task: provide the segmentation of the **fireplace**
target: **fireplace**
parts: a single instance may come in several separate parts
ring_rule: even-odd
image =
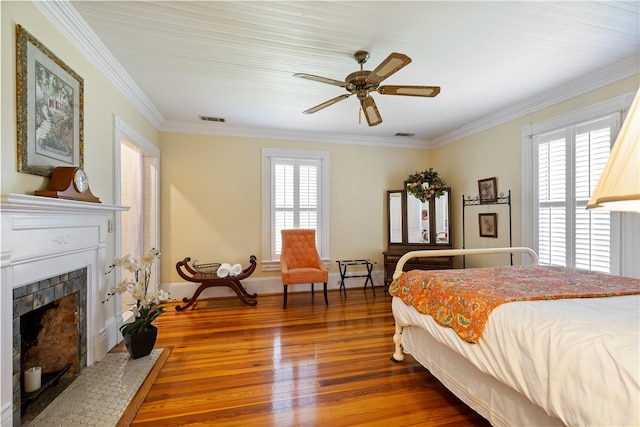
[[[13,377],[21,379],[14,389],[14,425],[30,421],[70,384],[86,365],[87,358],[86,345],[86,273],[88,269],[84,268],[13,289],[14,320],[13,325]],[[25,385],[25,371],[34,367],[40,368],[41,384],[37,390],[29,390]]]
[[[66,343],[77,342],[77,361],[63,363],[78,371],[102,359],[118,341],[118,321],[114,305],[111,309],[101,303],[106,293],[105,275],[107,246],[114,243],[109,235],[115,212],[127,209],[118,206],[3,193],[0,208],[2,219],[0,302],[0,426],[19,426],[23,379],[23,371],[35,364],[42,365],[43,378],[50,360],[27,359],[23,366],[21,353],[22,347],[20,323],[22,316],[50,303],[56,302],[54,306],[73,304],[74,308],[58,314],[59,318],[75,324],[79,333],[75,338],[64,331]],[[71,300],[59,300],[72,295]],[[56,372],[60,368],[50,368]]]

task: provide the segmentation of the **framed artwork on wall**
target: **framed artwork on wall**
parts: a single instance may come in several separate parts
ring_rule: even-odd
[[[496,238],[498,237],[497,230],[497,213],[480,213],[478,219],[479,217],[479,233],[480,237],[487,237]]]
[[[479,200],[481,204],[493,203],[497,202],[497,190],[496,177],[484,179],[478,181],[479,196]]]
[[[56,166],[70,166],[83,167],[83,93],[84,87],[82,78],[20,25],[16,25],[16,67],[17,75],[16,84],[17,106],[17,155],[18,171],[48,177]]]

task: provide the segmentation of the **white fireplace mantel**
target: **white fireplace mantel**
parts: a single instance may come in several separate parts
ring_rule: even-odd
[[[18,194],[2,194],[0,201],[0,211],[2,219],[0,231],[0,395],[0,426],[12,426],[13,377],[12,373],[13,289],[24,285],[83,268],[87,268],[87,366],[102,359],[110,347],[103,311],[100,306],[105,286],[104,273],[106,265],[106,253],[107,237],[111,230],[115,212],[127,210],[127,207]]]

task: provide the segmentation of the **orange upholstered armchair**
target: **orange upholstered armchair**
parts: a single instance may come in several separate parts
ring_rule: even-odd
[[[315,241],[315,230],[309,229],[289,229],[280,231],[282,235],[281,270],[282,282],[284,286],[284,298],[283,309],[285,309],[287,304],[287,292],[289,284],[290,285],[311,283],[312,296],[314,292],[314,283],[324,283],[324,297],[326,305],[328,305],[327,291],[328,271],[324,265],[317,251]]]

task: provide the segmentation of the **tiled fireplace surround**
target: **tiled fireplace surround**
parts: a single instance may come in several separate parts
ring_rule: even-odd
[[[113,213],[127,208],[110,205],[54,199],[25,195],[3,194],[0,204],[2,217],[1,230],[0,323],[0,426],[5,427],[20,425],[15,418],[14,392],[20,387],[20,371],[15,369],[18,346],[14,346],[14,296],[23,294],[36,286],[46,288],[61,277],[81,275],[86,277],[86,307],[79,309],[86,315],[82,327],[86,333],[86,354],[83,341],[81,365],[89,366],[104,357],[107,351],[117,343],[117,327],[114,315],[108,318],[101,303],[105,288],[106,249],[108,230],[108,222],[113,220]],[[77,279],[66,287],[81,286]]]
[[[75,320],[77,324],[79,338],[74,348],[61,349],[58,355],[67,354],[71,351],[76,352],[78,357],[73,360],[67,358],[57,359],[54,355],[48,354],[42,355],[53,364],[54,371],[63,367],[62,363],[74,363],[75,369],[71,368],[67,374],[72,374],[76,375],[87,366],[86,323],[86,268],[83,268],[19,287],[13,288],[13,425],[18,427],[21,423],[21,373],[25,368],[24,363],[24,349],[21,333],[21,319],[38,308],[47,307],[65,297],[72,297],[77,294],[77,300]],[[42,372],[46,373],[53,370],[42,364]],[[57,336],[53,341],[56,346],[63,345]]]

